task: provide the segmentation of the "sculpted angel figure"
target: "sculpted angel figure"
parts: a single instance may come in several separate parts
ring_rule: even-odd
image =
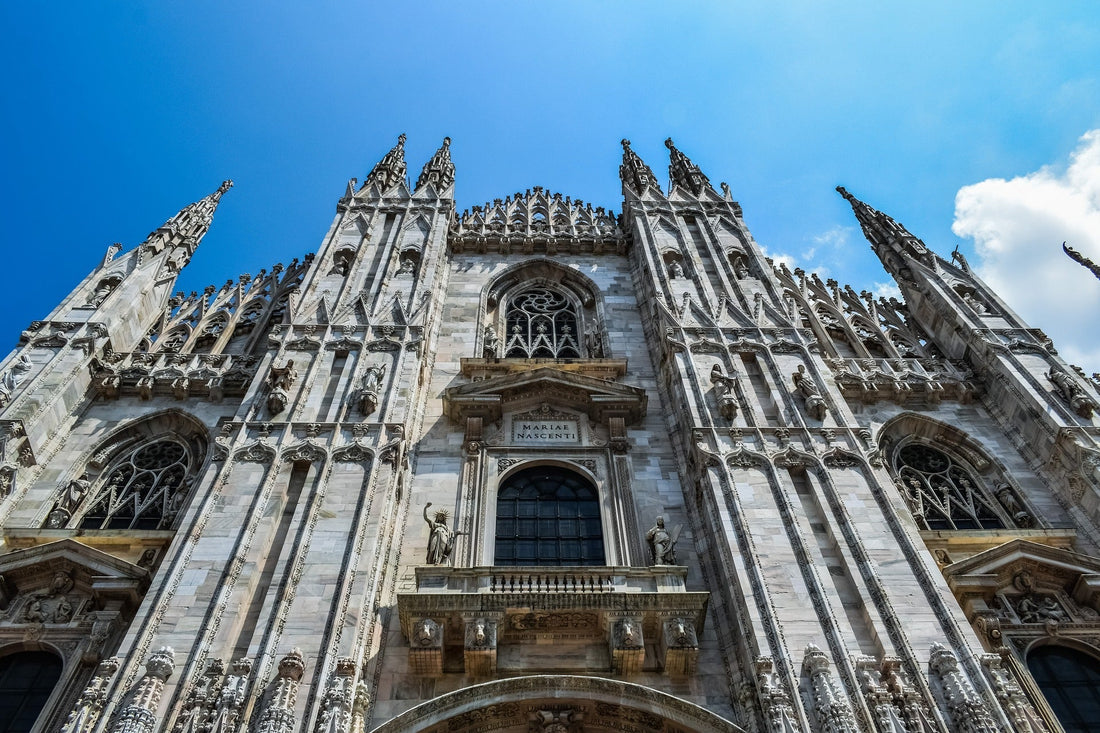
[[[429,516],[429,509],[433,504],[428,501],[424,508],[423,516],[429,527],[429,537],[426,560],[428,564],[438,565],[447,560],[450,556],[453,549],[455,538],[464,533],[451,530],[446,524],[450,514],[444,509],[435,511],[434,516]]]

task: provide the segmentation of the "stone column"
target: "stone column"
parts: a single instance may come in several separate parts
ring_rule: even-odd
[[[112,733],[152,733],[157,722],[155,713],[159,704],[166,680],[172,674],[174,666],[174,653],[172,647],[163,647],[150,656],[146,664],[146,673],[138,683],[129,703],[122,707],[112,729]]]
[[[107,688],[120,665],[120,660],[116,657],[112,657],[100,662],[91,681],[85,689],[61,729],[61,733],[87,733],[93,729],[98,721],[107,699]]]
[[[304,662],[300,649],[295,649],[280,660],[277,677],[270,689],[258,722],[255,729],[257,733],[292,733],[295,727],[294,707],[300,681],[304,671]]]

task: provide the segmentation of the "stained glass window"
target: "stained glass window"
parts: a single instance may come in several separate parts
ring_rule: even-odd
[[[898,450],[895,459],[895,467],[899,480],[899,487],[918,523],[930,530],[998,529],[1007,526],[995,503],[966,467],[943,452],[921,443],[909,443]]]
[[[80,526],[87,529],[162,529],[169,526],[182,507],[190,488],[188,479],[192,471],[190,453],[184,445],[172,439],[158,439],[143,444],[125,453],[112,464],[98,483],[96,494],[86,504],[91,507],[83,516]]]
[[[515,295],[510,299],[506,313],[506,342],[505,357],[510,358],[579,358],[580,354],[578,343],[578,320],[574,305],[562,294],[548,288],[529,288]]]

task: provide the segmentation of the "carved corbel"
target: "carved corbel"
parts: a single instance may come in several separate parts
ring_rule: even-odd
[[[609,643],[611,654],[612,668],[614,672],[625,675],[637,674],[641,672],[643,667],[645,652],[642,630],[641,618],[628,616],[614,620],[609,629]]]
[[[471,676],[488,676],[496,673],[497,666],[497,640],[498,622],[492,618],[479,617],[467,620],[465,626],[464,653],[465,673]]]
[[[679,617],[663,620],[661,642],[662,665],[666,674],[670,676],[693,676],[696,671],[699,652],[698,639],[694,625],[689,618]]]
[[[415,623],[411,632],[409,656],[409,671],[414,674],[430,676],[438,676],[443,674],[443,629],[437,622],[430,618],[424,618]]]
[[[625,418],[621,417],[610,417],[608,420],[609,436],[608,444],[614,453],[626,453],[629,449],[630,445],[627,436]]]

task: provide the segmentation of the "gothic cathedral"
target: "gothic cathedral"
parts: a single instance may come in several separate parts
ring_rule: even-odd
[[[537,187],[458,213],[448,138],[409,185],[402,137],[361,183],[351,180],[317,253],[191,294],[172,292],[232,182],[186,207],[130,251],[117,244],[46,319],[29,324],[0,370],[0,731],[83,733],[566,733],[1021,732],[1100,731],[1100,396],[1098,384],[1061,359],[1047,336],[1021,320],[956,254],[948,262],[892,218],[838,188],[904,298],[877,298],[766,259],[725,183],[718,188],[671,140],[668,191],[624,139],[621,214]]]

